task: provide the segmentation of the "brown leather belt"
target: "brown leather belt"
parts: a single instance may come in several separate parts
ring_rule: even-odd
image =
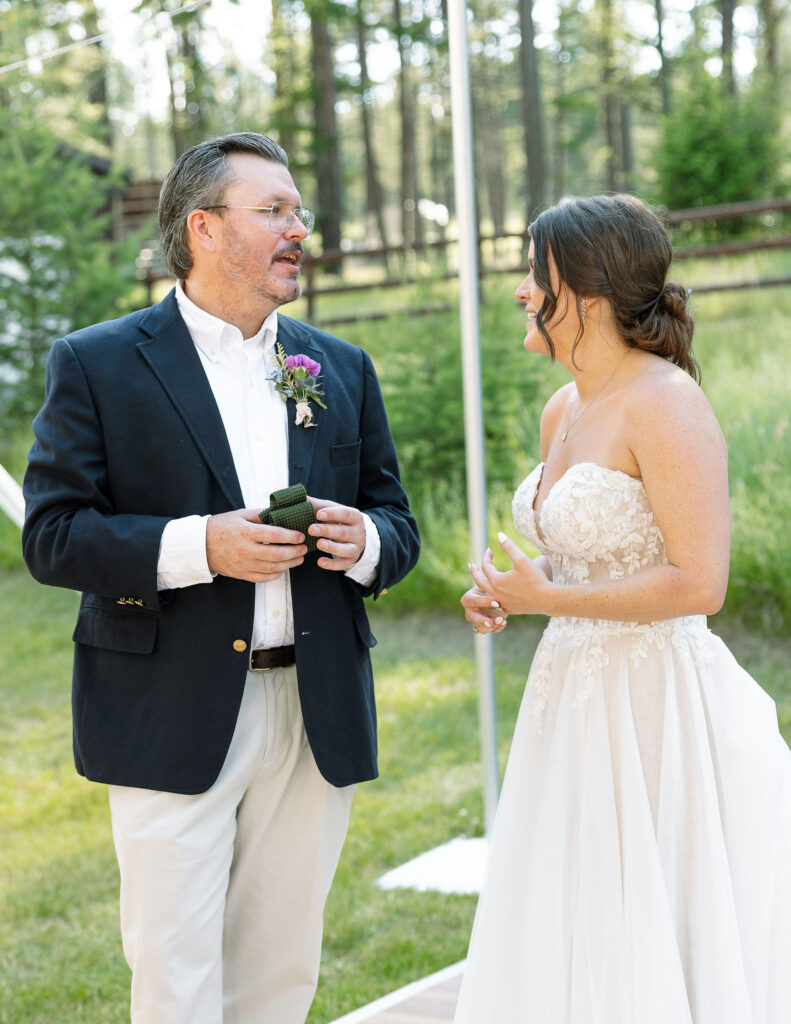
[[[251,650],[249,664],[252,671],[264,671],[279,668],[287,667],[295,663],[295,651],[294,644],[275,648],[261,648]]]

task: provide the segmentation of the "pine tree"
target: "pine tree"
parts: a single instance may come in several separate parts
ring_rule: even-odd
[[[29,418],[42,403],[45,363],[52,341],[74,329],[127,312],[135,283],[135,244],[133,240],[118,244],[111,240],[109,224],[110,176],[98,178],[85,155],[66,146],[31,118],[24,125],[5,112],[0,115],[0,192],[3,196],[4,217],[0,240],[0,418]]]

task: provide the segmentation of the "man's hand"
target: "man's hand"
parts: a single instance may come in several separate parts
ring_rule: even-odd
[[[258,517],[258,510],[241,509],[209,517],[207,524],[206,537],[206,550],[209,569],[213,573],[253,582],[270,582],[278,578],[285,571],[301,564],[307,551],[303,533],[261,523]]]
[[[358,561],[365,547],[366,539],[365,526],[362,513],[355,508],[308,496],[308,499],[314,507],[318,522],[309,526],[309,533],[318,538],[318,549],[332,557],[320,557],[317,563],[321,568],[345,572]]]

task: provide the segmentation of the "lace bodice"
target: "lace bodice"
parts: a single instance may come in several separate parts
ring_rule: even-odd
[[[607,468],[591,462],[572,465],[554,485],[537,514],[533,506],[543,471],[543,463],[536,467],[518,488],[513,500],[513,515],[516,528],[551,561],[554,581],[561,584],[580,583],[619,579],[645,567],[666,563],[664,540],[649,504],[642,482],[620,471]]]
[[[588,462],[572,465],[554,485],[536,514],[533,506],[543,470],[543,462],[521,484],[512,500],[515,527],[551,561],[554,582],[561,584],[591,583],[622,578],[648,567],[667,563],[664,540],[654,517],[642,482],[619,471]],[[713,656],[714,639],[706,627],[705,616],[697,615],[643,623],[560,617],[551,619],[537,651],[530,676],[534,692],[532,717],[541,732],[553,668],[558,662],[559,652],[578,652],[573,677],[575,707],[586,707],[596,685],[602,685],[610,668],[614,642],[627,642],[622,652],[636,669],[655,651],[665,650],[667,643],[690,664],[706,664]]]

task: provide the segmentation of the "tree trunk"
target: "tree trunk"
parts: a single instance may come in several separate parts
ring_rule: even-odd
[[[360,70],[361,124],[364,148],[366,191],[366,207],[367,219],[376,223],[381,246],[387,247],[388,243],[384,214],[384,194],[379,177],[374,148],[371,120],[371,104],[370,90],[371,86],[367,64],[366,41],[366,29],[362,1],[357,5],[356,19],[358,58]]]
[[[476,188],[480,199],[477,205],[479,215],[483,216],[484,196],[493,232],[504,231],[505,213],[505,185],[502,155],[503,147],[501,128],[497,114],[488,100],[490,94],[488,89],[472,91],[473,134],[475,141]]]
[[[622,189],[626,192],[636,192],[636,180],[634,162],[634,151],[632,137],[632,129],[631,108],[628,102],[621,102],[620,107],[620,131],[621,151]]]
[[[618,113],[615,92],[614,24],[613,0],[600,0],[601,35],[600,42],[602,94],[604,109],[605,142],[607,149],[607,189],[616,192],[618,187],[617,134]]]
[[[455,212],[454,184],[452,174],[453,161],[450,119],[445,112],[442,117],[435,118],[431,133],[430,169],[434,194],[439,202],[447,209],[449,216]],[[440,238],[445,236],[445,224],[438,224]],[[443,258],[447,258],[447,250],[443,250]]]
[[[113,133],[112,124],[109,114],[110,107],[107,78],[108,61],[104,43],[100,42],[96,46],[101,56],[100,66],[92,72],[88,80],[88,101],[96,106],[99,115],[95,123],[95,136],[111,154],[113,143]],[[85,3],[82,13],[82,24],[87,37],[92,38],[100,34],[99,22],[95,2]]]
[[[271,37],[273,71],[275,78],[273,111],[273,122],[279,143],[290,157],[296,156],[296,132],[297,126],[293,112],[293,50],[293,34],[287,18],[288,8],[288,0],[272,0],[272,16]]]
[[[171,138],[173,143],[174,155],[176,159],[189,147],[181,125],[181,115],[176,103],[176,83],[177,79],[173,52],[168,45],[165,51],[169,85],[169,104],[171,116],[170,121]]]
[[[317,219],[324,249],[333,250],[340,249],[342,205],[341,175],[335,112],[336,86],[331,39],[326,19],[314,12],[311,18],[312,58],[314,81],[314,106],[315,122],[316,172],[318,207]],[[326,268],[331,272],[338,270],[339,265],[335,263]]]
[[[780,22],[780,14],[774,0],[759,0],[759,6],[761,17],[766,71],[772,90],[772,101],[777,102],[780,85],[778,54],[778,33]]]
[[[393,7],[394,24],[399,58],[399,104],[401,124],[401,173],[402,235],[404,245],[421,244],[423,240],[422,224],[417,207],[418,198],[415,118],[410,77],[408,70],[408,49],[405,43],[405,32],[402,13],[401,0],[394,0]]]
[[[523,121],[525,128],[527,163],[526,185],[528,194],[527,207],[528,223],[546,206],[546,177],[543,132],[543,113],[532,12],[533,0],[519,0],[519,13],[521,32],[520,56],[522,85]]]
[[[720,0],[720,4],[722,28],[722,43],[721,47],[723,80],[725,89],[729,94],[735,93],[735,82],[733,64],[734,22],[735,0]]]
[[[190,146],[198,143],[208,134],[205,112],[205,72],[197,43],[197,35],[201,27],[195,14],[190,17],[180,16],[177,37],[179,41],[184,70],[185,99],[186,103],[184,114],[185,129]]]
[[[551,151],[552,155],[552,193],[554,202],[558,202],[566,192],[568,168],[567,136],[568,130],[566,100],[567,80],[567,70],[571,57],[567,47],[568,19],[574,8],[563,4],[558,11],[557,39],[559,50],[556,56],[555,73],[555,92],[552,109]]]
[[[669,115],[671,109],[669,64],[664,45],[664,35],[663,31],[664,13],[663,0],[654,0],[655,15],[657,22],[657,35],[656,48],[658,52],[660,61],[659,82],[662,105],[662,111],[665,116]]]

